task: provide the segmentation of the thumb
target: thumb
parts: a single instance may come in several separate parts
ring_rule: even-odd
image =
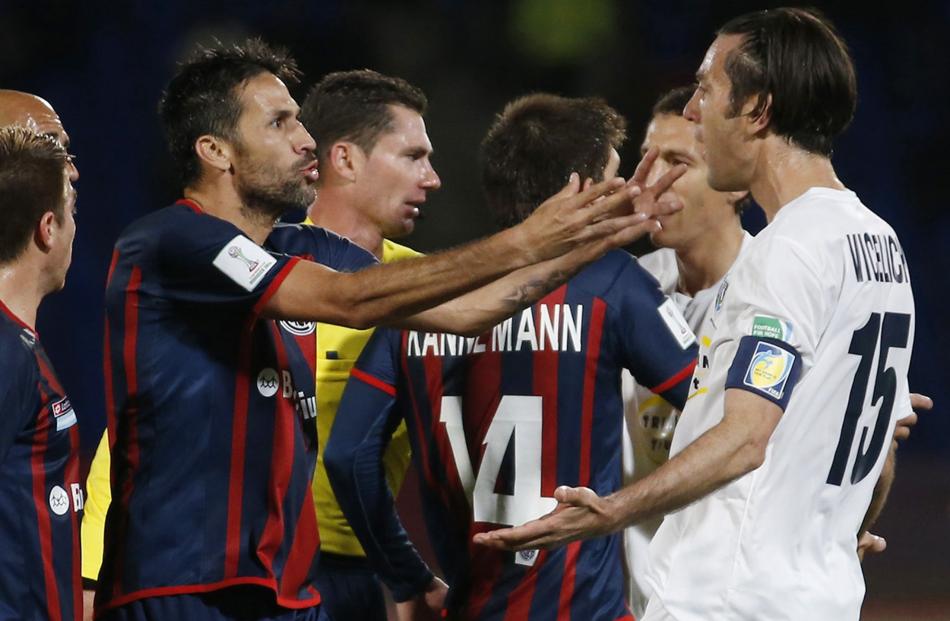
[[[560,503],[576,506],[585,504],[585,497],[594,492],[588,488],[582,487],[574,488],[566,486],[560,486],[555,490],[554,497]]]

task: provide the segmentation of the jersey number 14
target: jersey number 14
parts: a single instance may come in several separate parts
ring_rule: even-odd
[[[557,503],[555,498],[541,496],[542,418],[542,398],[538,396],[517,396],[507,395],[502,397],[483,440],[485,448],[478,472],[475,476],[466,441],[462,418],[462,398],[458,396],[442,396],[440,421],[444,424],[461,484],[473,510],[474,521],[513,526],[538,518],[554,510]],[[515,441],[513,495],[495,493],[497,479],[509,444]]]

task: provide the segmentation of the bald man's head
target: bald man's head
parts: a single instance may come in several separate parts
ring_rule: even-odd
[[[39,134],[52,137],[68,150],[70,142],[69,137],[57,113],[47,101],[37,96],[27,93],[11,90],[0,89],[0,126],[17,125],[26,127]],[[68,163],[70,180],[74,182],[78,179],[79,175],[77,170],[70,159]]]

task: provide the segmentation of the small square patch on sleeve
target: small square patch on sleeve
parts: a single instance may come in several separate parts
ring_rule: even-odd
[[[770,338],[778,340],[787,341],[790,339],[792,330],[789,323],[775,317],[763,315],[756,315],[754,318],[751,332],[751,336],[756,337]]]
[[[668,298],[658,308],[659,315],[663,320],[670,332],[677,341],[682,349],[686,349],[696,341],[695,336],[680,310],[672,299]]]
[[[51,404],[51,408],[56,424],[56,431],[61,431],[69,428],[76,424],[77,420],[76,414],[68,397],[65,397]]]
[[[278,261],[265,250],[244,235],[237,235],[223,247],[213,261],[214,266],[236,283],[248,291],[253,291],[256,286]]]

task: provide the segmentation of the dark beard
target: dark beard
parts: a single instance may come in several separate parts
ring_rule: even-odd
[[[293,209],[305,209],[313,202],[315,195],[314,187],[307,185],[302,185],[299,180],[287,180],[280,184],[261,184],[244,177],[237,185],[236,189],[242,204],[242,211],[251,218],[266,220],[273,223],[287,212]]]

